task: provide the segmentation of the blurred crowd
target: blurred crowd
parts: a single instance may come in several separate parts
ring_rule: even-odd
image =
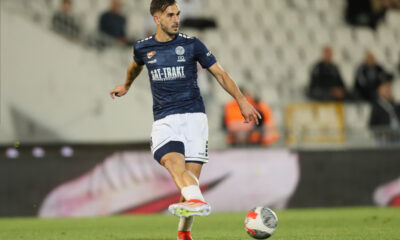
[[[108,46],[113,45],[126,46],[131,47],[138,38],[138,37],[127,36],[127,30],[126,32],[127,22],[126,16],[122,13],[123,5],[123,1],[119,0],[110,0],[109,8],[98,16],[98,29],[97,33],[84,39],[86,43],[99,49],[103,49]],[[59,10],[54,13],[52,20],[52,27],[54,31],[72,40],[79,40],[83,37],[81,24],[73,13],[73,0],[61,0]],[[211,18],[206,18],[199,15],[203,7],[203,1],[195,0],[184,0],[180,1],[181,15],[181,26],[185,28],[193,28],[202,31],[211,28],[216,28],[217,24],[215,20]],[[145,35],[149,36],[153,34],[155,25],[151,16],[149,16],[145,25]]]
[[[400,105],[394,102],[392,84],[395,75],[387,70],[376,59],[372,51],[366,49],[364,57],[359,66],[354,66],[355,75],[352,89],[347,89],[338,66],[334,61],[334,49],[328,45],[322,48],[321,58],[313,67],[310,74],[310,81],[306,94],[312,101],[364,101],[370,103],[372,109],[369,124],[372,129],[388,129],[392,132],[400,130]],[[239,107],[234,101],[225,103],[223,125],[227,133],[226,140],[229,145],[259,144],[266,146],[275,143],[279,138],[279,134],[276,128],[271,108],[257,97],[252,97],[244,87],[241,87],[249,101],[259,110],[263,117],[260,126],[253,124],[243,124]],[[127,36],[126,32],[126,17],[121,13],[122,5],[122,0],[110,0],[109,8],[98,16],[98,35],[86,39],[87,43],[99,49],[103,49],[111,45],[132,46],[136,38]],[[376,29],[384,18],[389,9],[400,9],[400,1],[392,0],[368,0],[364,1],[352,0],[347,0],[347,6],[345,10],[345,21],[352,26]],[[80,23],[72,13],[72,0],[61,0],[59,10],[53,14],[52,25],[53,30],[72,40],[81,39],[82,31]],[[217,27],[216,20],[202,17],[199,13],[203,10],[202,1],[194,0],[181,0],[180,5],[182,11],[181,22],[182,27],[199,29],[200,35],[203,30]],[[149,17],[144,27],[146,35],[151,35],[154,31],[153,19]],[[379,139],[390,139],[394,138],[383,134],[376,134]],[[398,69],[400,73],[400,54]],[[210,97],[205,96],[206,103]],[[396,138],[400,141],[400,135]]]
[[[362,1],[358,0],[347,0],[347,7],[345,13],[346,22],[354,26],[362,26],[368,27],[375,30],[378,26],[384,19],[386,15],[388,10],[393,9],[400,9],[400,1],[396,0],[366,0]]]
[[[129,38],[126,33],[126,17],[121,13],[122,5],[122,0],[110,0],[109,8],[102,13],[101,14],[98,19],[98,32],[93,36],[87,36],[83,41],[90,45],[97,47],[99,50],[111,45],[132,46],[135,40],[134,38]],[[82,40],[83,36],[81,23],[73,13],[73,4],[72,0],[61,0],[60,9],[53,14],[52,21],[52,29],[58,33],[66,37],[71,40]]]
[[[364,101],[370,103],[372,109],[369,121],[370,128],[376,132],[376,137],[381,141],[386,142],[400,141],[400,104],[394,101],[392,83],[394,79],[394,74],[386,70],[376,59],[374,55],[370,50],[366,50],[364,58],[358,67],[355,68],[355,73],[353,86],[352,90],[346,89],[339,67],[335,63],[333,59],[333,50],[331,46],[325,46],[322,50],[322,56],[312,69],[307,94],[310,99],[316,101]],[[400,65],[400,57],[399,59],[399,67]]]

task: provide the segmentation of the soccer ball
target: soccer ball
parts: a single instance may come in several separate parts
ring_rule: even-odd
[[[245,229],[248,234],[252,237],[256,239],[265,239],[270,237],[275,231],[277,226],[278,220],[277,216],[271,209],[264,207],[257,207],[249,211],[245,219]]]

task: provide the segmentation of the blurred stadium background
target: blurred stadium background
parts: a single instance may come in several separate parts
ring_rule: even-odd
[[[344,19],[346,0],[204,0],[201,16],[215,18],[218,28],[200,31],[189,28],[181,30],[190,35],[198,35],[212,51],[222,65],[238,83],[247,87],[271,106],[281,135],[279,142],[267,148],[245,147],[233,149],[225,143],[225,133],[221,125],[223,104],[231,98],[215,83],[199,83],[207,86],[207,109],[210,127],[211,166],[206,168],[204,178],[209,192],[205,194],[219,211],[244,211],[255,204],[266,205],[276,208],[393,205],[399,204],[400,188],[400,139],[391,143],[377,141],[368,126],[371,107],[367,102],[353,102],[320,104],[309,101],[305,94],[312,66],[320,59],[322,46],[331,45],[335,53],[334,58],[341,71],[347,88],[352,90],[356,67],[361,63],[366,49],[370,49],[385,68],[395,74],[394,89],[395,100],[400,101],[400,83],[397,69],[400,59],[400,11],[389,10],[385,19],[375,31],[368,28],[348,26]],[[60,0],[1,0],[1,35],[0,216],[90,216],[126,213],[163,212],[163,207],[151,205],[168,195],[168,201],[174,200],[172,187],[166,185],[162,196],[156,193],[162,190],[153,187],[154,196],[143,196],[143,190],[133,189],[139,185],[148,186],[155,176],[166,176],[151,158],[149,151],[149,138],[152,120],[152,101],[146,69],[137,79],[128,95],[116,101],[111,100],[108,93],[114,86],[124,81],[126,69],[132,58],[132,49],[118,46],[103,48],[96,46],[98,16],[109,7],[109,0],[73,1],[73,11],[83,28],[81,37],[71,40],[51,30],[52,15],[59,9]],[[123,12],[127,18],[127,36],[141,38],[148,29],[149,0],[124,0]],[[218,206],[218,199],[228,195],[231,199],[238,195],[237,204]],[[77,202],[104,196],[108,197],[89,206],[80,206]],[[247,183],[236,191],[226,187],[240,183]],[[228,171],[222,171],[224,164],[230,166]],[[137,198],[129,203],[128,198]]]

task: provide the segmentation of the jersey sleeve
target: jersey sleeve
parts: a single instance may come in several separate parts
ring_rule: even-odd
[[[195,50],[195,57],[196,59],[200,64],[203,68],[208,68],[212,66],[213,64],[217,62],[216,58],[215,57],[211,52],[211,51],[207,49],[207,48],[199,39],[195,38],[194,46]]]
[[[133,47],[133,60],[139,65],[143,65],[145,64],[141,57],[140,52],[138,49],[137,43],[135,43]]]

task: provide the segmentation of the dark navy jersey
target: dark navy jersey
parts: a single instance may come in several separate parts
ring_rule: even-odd
[[[196,38],[189,37],[185,34],[179,33],[174,40],[166,42],[158,42],[154,36],[136,42],[134,46],[134,61],[139,65],[146,65],[149,76],[153,98],[153,108],[154,120],[158,120],[172,114],[205,112],[204,105],[197,82],[197,62],[199,62],[203,68],[209,68],[217,61],[212,54],[200,40]]]

